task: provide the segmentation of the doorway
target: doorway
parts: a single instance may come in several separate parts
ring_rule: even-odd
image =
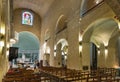
[[[97,68],[97,48],[95,44],[91,42],[90,45],[90,69],[92,70],[96,70]]]

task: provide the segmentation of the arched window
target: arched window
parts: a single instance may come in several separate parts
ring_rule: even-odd
[[[22,24],[29,25],[33,25],[33,16],[30,12],[26,11],[22,13]]]

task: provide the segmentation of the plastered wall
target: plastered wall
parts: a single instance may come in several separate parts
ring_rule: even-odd
[[[50,57],[49,62],[51,66],[55,66],[55,63],[56,61],[54,57],[54,47],[60,39],[66,39],[68,43],[68,49],[67,62],[67,66],[68,68],[77,69],[82,69],[84,65],[85,66],[87,65],[90,69],[90,57],[89,44],[91,35],[87,34],[88,38],[83,37],[85,41],[82,44],[83,47],[82,54],[80,57],[79,50],[79,36],[81,31],[83,31],[84,34],[87,29],[88,29],[89,25],[93,23],[97,20],[99,20],[102,18],[111,18],[115,15],[111,8],[104,2],[102,5],[96,7],[85,15],[85,17],[84,15],[80,21],[80,13],[81,1],[77,0],[71,0],[68,2],[64,0],[60,0],[62,1],[55,1],[51,6],[47,13],[41,21],[38,20],[39,16],[36,16],[35,14],[35,22],[33,27],[32,28],[25,25],[21,25],[21,15],[22,9],[16,10],[14,12],[14,26],[15,30],[20,31],[18,32],[25,30],[30,31],[36,34],[40,39],[40,51],[41,60],[45,60],[44,57],[44,48],[43,46],[45,42],[45,34],[48,29],[50,38],[47,41],[47,45],[50,49]],[[111,58],[106,60],[104,58],[104,46],[101,50],[101,54],[98,59],[98,66],[104,67],[102,66],[104,66],[112,67],[115,62],[115,57],[110,56],[110,57]],[[61,32],[57,34],[56,35],[57,22],[61,15],[63,15],[66,17],[67,27],[66,29],[65,29]],[[114,50],[110,50],[110,53],[116,54]],[[112,59],[113,61],[114,62],[107,64],[108,62],[108,61]],[[104,61],[105,61],[107,65],[105,65],[105,64]],[[103,61],[100,60],[103,60]]]
[[[18,32],[27,31],[31,32],[36,35],[39,39],[40,41],[40,37],[41,33],[40,35],[41,31],[41,21],[40,16],[33,12],[33,11],[26,9],[18,9],[14,10],[13,16],[14,14],[13,19],[14,25],[13,26],[14,30]],[[22,22],[22,12],[25,12],[23,11],[28,11],[32,13],[33,15],[33,19],[36,19],[34,20],[33,21],[33,25],[32,26],[28,25],[23,25]]]

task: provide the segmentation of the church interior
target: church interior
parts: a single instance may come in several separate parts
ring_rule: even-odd
[[[120,82],[120,23],[120,0],[0,0],[0,82]]]

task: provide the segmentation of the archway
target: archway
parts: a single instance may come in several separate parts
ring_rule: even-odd
[[[97,68],[97,54],[98,56],[97,51],[97,47],[94,43],[90,42],[90,69],[92,70],[96,70]]]
[[[111,67],[116,67],[114,68],[120,67],[120,49],[119,51],[120,47],[120,31],[116,29],[115,34],[114,32],[109,41],[108,48],[108,58],[106,59],[107,63],[108,66]],[[112,61],[110,60],[115,60],[113,62],[109,63],[109,61]],[[113,54],[113,52],[114,52],[114,53]]]
[[[90,60],[90,42],[94,43],[97,47],[97,52],[100,52],[97,58],[97,63],[98,67],[112,67],[113,65],[113,63],[111,65],[109,64],[108,66],[109,61],[106,60],[109,59],[108,56],[110,56],[111,53],[114,54],[116,53],[114,52],[109,53],[109,45],[112,45],[117,43],[109,44],[109,40],[110,41],[112,36],[116,34],[115,33],[119,30],[118,27],[118,23],[112,18],[103,18],[105,19],[101,19],[97,20],[88,26],[88,27],[85,31],[83,35],[83,42],[82,40],[84,49],[82,52],[83,54],[82,56],[83,58],[82,62],[83,60],[83,65],[87,65],[86,64],[90,67],[90,62],[89,64]],[[115,62],[115,55],[112,55],[114,59],[110,58],[113,59],[110,61],[113,62]],[[84,63],[83,59],[84,60],[88,60],[88,61]],[[115,46],[114,48],[116,49]],[[88,52],[85,51],[87,50]],[[87,58],[89,59],[86,59]]]
[[[44,58],[43,65],[46,66],[50,66],[50,48],[47,44],[47,42],[45,48]]]
[[[67,62],[68,50],[68,43],[66,39],[60,39],[55,46],[55,50],[56,48],[55,52],[57,53],[54,53],[55,61],[55,65],[59,67],[66,67],[67,66]]]
[[[35,60],[39,60],[40,59],[39,56],[39,51],[40,47],[39,49],[40,44],[39,39],[36,37],[38,36],[36,36],[32,33],[27,31],[23,31],[19,33],[19,38],[18,42],[17,42],[11,46],[14,47],[18,47],[19,48],[18,51],[18,55],[17,62],[22,63],[34,63]]]
[[[57,34],[61,32],[62,31],[67,28],[67,17],[64,15],[60,15],[60,16],[57,21],[56,24],[55,33]]]

